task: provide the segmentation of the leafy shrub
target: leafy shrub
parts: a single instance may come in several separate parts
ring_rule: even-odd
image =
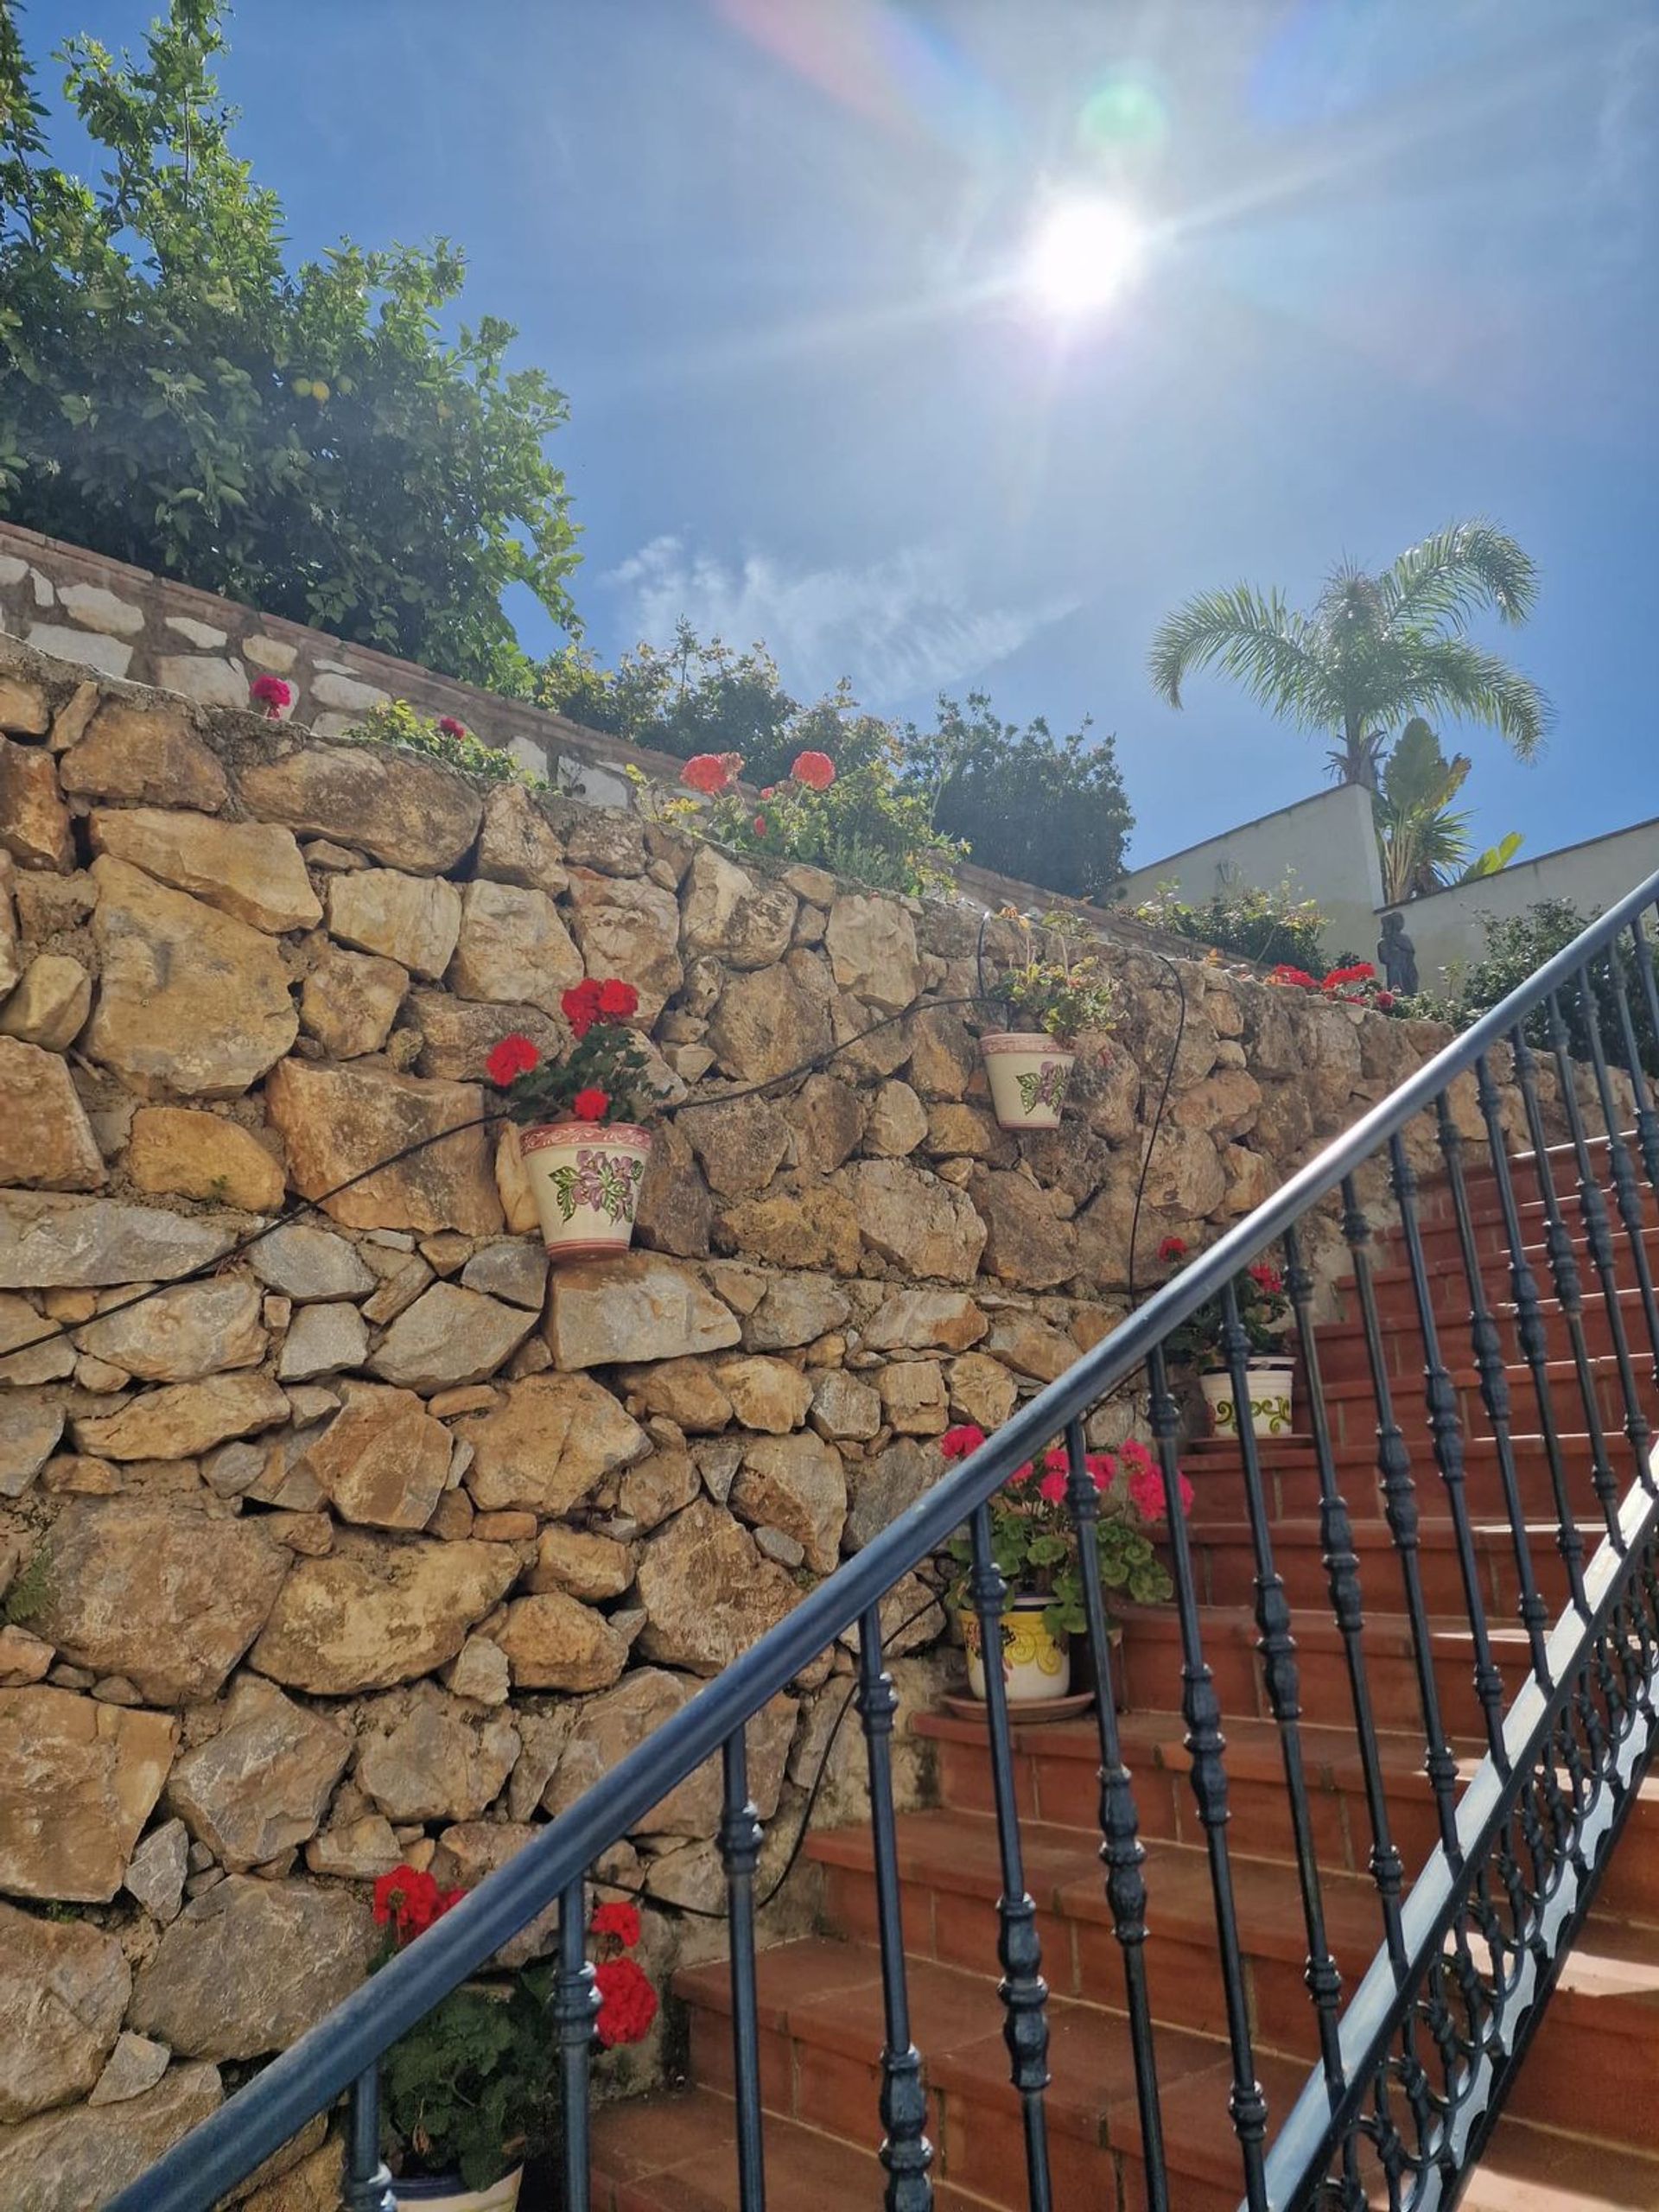
[[[435,720],[422,716],[409,702],[398,701],[370,709],[361,721],[343,734],[340,742],[391,745],[424,755],[475,779],[499,783],[516,781],[532,787],[545,787],[545,779],[529,776],[508,752],[485,745],[451,716]]]
[[[949,864],[961,854],[932,828],[925,800],[900,787],[887,762],[862,761],[842,772],[823,751],[810,749],[797,754],[786,777],[752,797],[736,784],[747,764],[740,753],[698,754],[687,762],[683,779],[709,801],[701,811],[683,801],[671,800],[655,809],[659,817],[682,819],[715,842],[740,852],[811,864],[871,887],[913,894],[949,880]]]
[[[1465,1029],[1578,936],[1592,919],[1568,900],[1546,899],[1533,904],[1522,915],[1501,918],[1488,913],[1480,917],[1486,946],[1484,956],[1464,973],[1455,989],[1445,994],[1422,993],[1408,1003],[1412,1014],[1433,1017]],[[1632,944],[1627,933],[1621,935],[1613,956],[1624,984],[1642,1065],[1650,1076],[1659,1079],[1659,1049]],[[1624,1048],[1618,997],[1605,956],[1594,962],[1594,1003],[1604,1048],[1611,1062],[1624,1065]],[[1562,1015],[1573,1056],[1587,1063],[1590,1057],[1589,1027],[1576,986],[1560,994]],[[1540,1007],[1525,1025],[1528,1042],[1541,1052],[1551,1048],[1547,1012]],[[1659,978],[1659,950],[1645,938],[1649,971]]]
[[[1070,920],[1065,915],[1049,914],[1036,923],[1007,909],[1004,916],[1023,931],[1022,957],[997,981],[993,995],[1008,1005],[1014,1018],[1063,1040],[1086,1032],[1109,1032],[1117,1020],[1115,982],[1096,956],[1075,950]]]
[[[1160,885],[1152,898],[1135,906],[1135,917],[1151,925],[1266,966],[1286,966],[1323,972],[1322,916],[1313,900],[1295,897],[1288,880],[1274,889],[1225,887],[1198,905],[1183,901],[1174,884]]]
[[[563,473],[546,458],[545,440],[566,418],[565,399],[538,371],[505,368],[512,327],[490,316],[447,340],[438,325],[464,283],[465,259],[452,244],[368,252],[348,242],[290,270],[282,206],[231,150],[233,111],[220,102],[211,66],[225,48],[222,0],[170,0],[137,59],[116,59],[91,37],[67,41],[67,100],[90,141],[99,181],[87,186],[52,162],[14,10],[0,7],[0,507],[13,521],[495,690],[523,694],[532,675],[500,600],[508,584],[524,583],[562,626],[575,624],[564,582],[578,562]]]

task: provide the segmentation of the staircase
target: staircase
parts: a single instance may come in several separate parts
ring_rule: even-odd
[[[1659,1783],[1643,1783],[1596,1901],[1460,2202],[1471,2212],[1640,2212],[1659,2198]],[[978,1722],[925,1713],[914,1724],[937,1751],[937,1808],[899,1818],[896,1838],[912,2037],[925,2063],[935,2204],[946,2212],[1029,2202],[1020,2097],[1011,2085],[995,1961],[1001,1877],[986,1727]],[[1100,1747],[1094,1723],[1015,1723],[1013,1770],[1049,2002],[1048,2127],[1054,2205],[1142,2212],[1147,2195],[1122,1960],[1100,1868]],[[1181,2212],[1237,2212],[1239,2150],[1225,2119],[1231,2068],[1208,1859],[1183,1745],[1179,1624],[1173,1607],[1125,1614],[1120,1726],[1147,1853],[1147,1969],[1161,2087],[1169,2202]],[[759,1957],[758,2025],[767,2204],[778,2212],[879,2202],[883,1998],[874,1836],[863,1826],[810,1837],[805,1853],[823,1878],[820,1933]],[[1190,1524],[1204,1634],[1225,1727],[1230,1845],[1255,2065],[1274,2128],[1319,2058],[1286,1777],[1258,1657],[1252,1533],[1243,1514],[1236,1444],[1204,1440],[1181,1452],[1196,1492]],[[1294,1435],[1260,1445],[1274,1557],[1292,1606],[1300,1669],[1303,1749],[1331,1948],[1351,1986],[1378,1945],[1378,1896],[1367,1866],[1371,1835],[1341,1637],[1332,1624],[1313,1440]],[[1397,1561],[1376,1475],[1376,1408],[1352,1275],[1339,1290],[1344,1317],[1315,1332],[1337,1476],[1350,1508],[1366,1608],[1364,1642],[1389,1825],[1409,1878],[1440,1834],[1425,1764],[1421,1696]],[[608,2108],[595,2120],[594,2203],[603,2212],[721,2212],[738,2206],[731,1978],[722,1963],[682,1972],[675,1988],[689,2015],[688,2086],[682,2094]],[[1485,1751],[1455,1532],[1432,1456],[1414,1283],[1395,1241],[1378,1243],[1373,1279],[1381,1343],[1417,1483],[1422,1587],[1431,1618],[1434,1673],[1463,1786]],[[1517,1570],[1492,1433],[1469,1351],[1470,1300],[1447,1192],[1429,1185],[1418,1205],[1434,1311],[1463,1427],[1474,1552],[1507,1703],[1528,1677],[1528,1637],[1516,1622]],[[1531,1370],[1516,1357],[1503,1223],[1490,1172],[1468,1175],[1471,1224],[1508,1358],[1516,1469],[1539,1588],[1554,1623],[1569,1596]],[[1569,1328],[1558,1300],[1544,1297],[1548,1380],[1558,1424],[1577,1409],[1560,1454],[1588,1551],[1603,1532]],[[1629,1469],[1618,1361],[1586,1255],[1584,1334],[1609,1458]],[[1643,1408],[1659,1427],[1659,1405],[1633,1255],[1621,1239],[1618,1278]],[[1548,1285],[1545,1209],[1535,1198],[1518,1209],[1530,1262]],[[1651,1270],[1659,1274],[1659,1210],[1645,1191],[1643,1240]],[[1577,1164],[1567,1147],[1550,1157],[1556,1188],[1573,1192]],[[1531,1160],[1514,1162],[1516,1196],[1535,1186]]]

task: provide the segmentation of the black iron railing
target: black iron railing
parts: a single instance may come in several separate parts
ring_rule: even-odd
[[[1084,1423],[1101,1400],[1142,1381],[1155,1449],[1173,1498],[1180,1417],[1166,1368],[1165,1340],[1202,1303],[1220,1299],[1224,1354],[1240,1404],[1249,1403],[1248,1342],[1231,1286],[1255,1255],[1281,1244],[1304,1366],[1321,1541],[1370,1830],[1379,1948],[1344,2005],[1313,1825],[1293,1609],[1274,1559],[1274,1519],[1261,1450],[1247,1422],[1237,1460],[1268,1710],[1277,1725],[1319,2060],[1298,2101],[1270,2114],[1260,2082],[1230,1853],[1226,1745],[1206,1650],[1192,1537],[1179,1512],[1168,1533],[1180,1647],[1180,1707],[1211,1891],[1231,2088],[1226,2098],[1248,2212],[1451,2204],[1499,2106],[1653,1750],[1659,1671],[1659,1498],[1649,1457],[1659,1382],[1659,1311],[1644,1238],[1644,1207],[1659,1193],[1659,1116],[1640,1048],[1659,1037],[1659,1010],[1646,927],[1659,874],[1633,893],[1293,1178],[803,1602],[508,1864],[115,2200],[110,2212],[203,2212],[315,2116],[348,2094],[347,2198],[354,2212],[391,2212],[377,2122],[378,2056],[521,1928],[557,1900],[561,1941],[549,2027],[563,2087],[563,2194],[569,2212],[589,2204],[589,2056],[597,2003],[584,1956],[589,1871],[606,1851],[709,1758],[722,1759],[723,1812],[719,1829],[730,1910],[735,2155],[742,2212],[766,2202],[753,1883],[761,1832],[747,1793],[746,1726],[839,1637],[859,1631],[857,1705],[867,1750],[885,2023],[879,2093],[886,2202],[892,2212],[925,2212],[932,2201],[924,2058],[912,2043],[889,1749],[895,1696],[880,1654],[882,1598],[965,1524],[971,1534],[969,1602],[998,1649],[1006,1589],[991,1554],[988,1501],[1016,1468],[1061,1438],[1081,1541],[1087,1639],[1097,1684],[1101,1855],[1115,1936],[1122,1951],[1124,2029],[1133,2057],[1147,2212],[1179,2212],[1167,2161],[1148,1973],[1147,1871],[1133,1778],[1120,1740],[1105,1597],[1092,1565],[1097,1509]],[[1354,1525],[1340,1483],[1309,1249],[1320,1203],[1335,1194],[1363,1341],[1397,1605],[1408,1627],[1415,1724],[1430,1783],[1438,1842],[1410,1882],[1391,1824]],[[1030,2207],[1052,2203],[1046,2113],[1048,2020],[1036,1911],[1022,1867],[1009,1711],[999,1668],[985,1668],[993,1802],[1001,1849],[997,1957],[1012,2081],[1024,2121]],[[1470,1503],[1468,1440],[1444,1344],[1447,1283],[1466,1332],[1512,1564],[1523,1680],[1506,1696],[1499,1631],[1488,1618]],[[1482,1752],[1459,1767],[1420,1535],[1426,1491],[1451,1521]],[[1421,1375],[1409,1386],[1390,1365],[1373,1230],[1402,1257]],[[1521,1439],[1546,1465],[1564,1605],[1554,1624],[1523,1489]],[[1429,1258],[1417,1176],[1427,1116],[1440,1205],[1449,1204],[1455,1257]],[[1453,1084],[1472,1075],[1491,1198],[1476,1207]],[[1511,1053],[1528,1141],[1512,1159],[1493,1058]],[[1504,1336],[1510,1328],[1535,1400],[1535,1432],[1510,1405]],[[1554,1156],[1535,1043],[1542,1033],[1566,1138]],[[1500,1304],[1484,1281],[1484,1238],[1497,1236],[1509,1270]],[[1541,1289],[1526,1239],[1535,1191],[1549,1291]],[[1555,1179],[1562,1160],[1574,1185],[1579,1228],[1571,1230]],[[1597,983],[1618,1014],[1611,1046],[1598,1024]],[[1605,1393],[1611,1357],[1619,1419],[1610,1433]],[[1627,1279],[1605,1192],[1611,1189],[1626,1248]],[[1568,1035],[1588,1036],[1587,1069],[1569,1056]],[[1388,1206],[1375,1196],[1374,1160],[1387,1170]],[[1592,1266],[1596,1296],[1586,1302],[1579,1255]]]

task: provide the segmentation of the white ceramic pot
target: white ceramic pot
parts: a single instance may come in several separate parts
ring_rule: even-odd
[[[1288,1435],[1293,1427],[1294,1360],[1287,1357],[1262,1357],[1247,1362],[1246,1374],[1249,1389],[1249,1417],[1252,1433],[1259,1438]],[[1205,1371],[1199,1377],[1214,1434],[1236,1435],[1240,1425],[1230,1371]]]
[[[524,2169],[519,2166],[482,2190],[465,2190],[458,2175],[394,2180],[394,2201],[401,2212],[516,2212]]]
[[[603,1125],[569,1121],[525,1128],[518,1133],[521,1158],[535,1198],[547,1253],[555,1262],[586,1260],[618,1255],[629,1249],[652,1137],[647,1128],[626,1123]]]
[[[1071,1653],[1065,1638],[1052,1637],[1043,1619],[1047,1599],[1016,1597],[1008,1603],[1002,1623],[1004,1680],[1009,1705],[1041,1703],[1066,1696],[1071,1686]],[[986,1695],[978,1617],[966,1609],[961,1614],[970,1694],[982,1701]]]
[[[1053,1128],[1059,1125],[1066,1088],[1077,1054],[1042,1032],[1031,1033],[995,1033],[981,1037],[981,1043],[996,1120],[1002,1128],[1013,1131]]]

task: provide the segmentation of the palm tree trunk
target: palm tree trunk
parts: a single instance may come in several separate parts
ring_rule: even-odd
[[[1376,793],[1378,788],[1376,762],[1367,735],[1363,717],[1351,715],[1345,718],[1344,729],[1344,769],[1343,779],[1345,783],[1358,785]]]

